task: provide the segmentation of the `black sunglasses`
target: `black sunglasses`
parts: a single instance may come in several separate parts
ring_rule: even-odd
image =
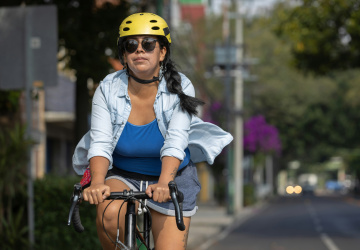
[[[156,42],[159,40],[152,38],[144,38],[141,43],[142,48],[147,52],[150,52],[154,50],[156,46]],[[137,40],[131,39],[129,39],[125,41],[124,46],[125,50],[129,53],[133,53],[137,50],[139,43]]]

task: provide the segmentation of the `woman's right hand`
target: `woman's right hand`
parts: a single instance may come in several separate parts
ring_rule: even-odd
[[[92,184],[87,188],[83,191],[83,196],[85,201],[87,201],[91,204],[98,204],[103,202],[110,194],[110,187],[102,183],[98,183],[100,184]]]

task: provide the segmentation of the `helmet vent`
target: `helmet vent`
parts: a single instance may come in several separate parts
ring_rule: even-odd
[[[133,22],[131,21],[127,21],[126,24],[131,24]]]
[[[122,29],[124,30],[122,31],[129,31],[131,29],[127,27],[126,27]]]
[[[157,23],[157,20],[152,20],[149,22],[153,23]]]
[[[152,30],[158,30],[161,29],[157,26],[154,26],[153,25]]]

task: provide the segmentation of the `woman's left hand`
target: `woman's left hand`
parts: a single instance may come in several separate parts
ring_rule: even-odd
[[[150,184],[146,190],[146,194],[150,197],[152,197],[153,200],[160,203],[169,201],[171,199],[169,190],[168,183],[162,183],[161,182],[151,185]]]

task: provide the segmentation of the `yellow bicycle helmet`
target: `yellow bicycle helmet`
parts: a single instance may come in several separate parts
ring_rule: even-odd
[[[163,36],[167,38],[170,45],[171,43],[170,30],[165,20],[159,16],[155,14],[151,13],[136,13],[131,15],[124,19],[119,28],[119,34],[120,38],[123,37],[135,35],[150,35]]]

